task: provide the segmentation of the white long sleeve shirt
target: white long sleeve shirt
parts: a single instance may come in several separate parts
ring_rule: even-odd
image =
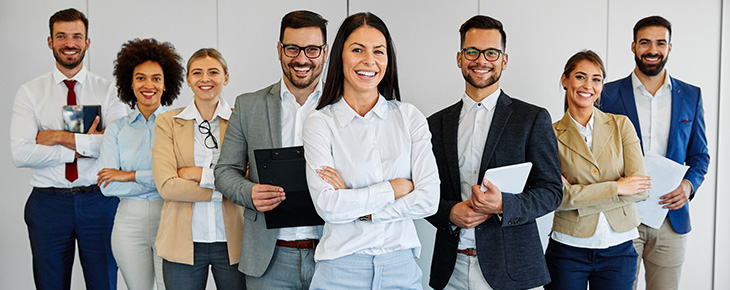
[[[429,216],[437,211],[439,199],[439,180],[436,163],[431,148],[431,135],[424,115],[410,104],[386,100],[380,95],[377,103],[364,117],[359,115],[342,99],[336,103],[311,113],[305,122],[303,138],[305,150],[307,180],[316,210],[325,222],[322,239],[316,250],[315,260],[331,260],[354,253],[372,255],[378,255],[411,248],[416,256],[420,255],[421,246],[412,220]],[[319,177],[315,171],[325,165],[337,169],[347,188],[336,190],[329,184]],[[398,178],[410,179],[414,185],[414,191],[396,200],[389,181]],[[358,217],[372,215],[372,221],[359,221]]]
[[[192,237],[194,242],[210,243],[215,242],[222,242],[227,240],[223,215],[222,193],[214,189],[214,175],[213,170],[218,160],[220,153],[221,135],[225,132],[220,132],[220,119],[228,120],[232,111],[224,98],[220,98],[213,118],[209,122],[211,132],[218,144],[218,148],[213,149],[206,147],[205,139],[207,135],[200,132],[198,127],[204,120],[195,106],[194,99],[191,100],[187,107],[174,117],[189,120],[194,120],[194,158],[195,166],[202,168],[200,187],[213,189],[211,201],[205,202],[195,202],[193,210],[192,221]],[[209,140],[207,144],[211,146],[212,142]]]
[[[32,169],[31,185],[37,187],[52,187],[69,188],[96,184],[97,172],[97,160],[103,138],[102,134],[89,135],[85,134],[75,134],[76,151],[67,148],[61,145],[48,146],[36,144],[36,134],[43,130],[63,130],[62,108],[67,104],[68,89],[63,81],[69,79],[55,67],[52,71],[22,85],[16,93],[10,125],[10,144],[13,162],[18,167],[27,167]],[[84,67],[71,79],[77,82],[74,88],[78,105],[101,105],[102,125],[110,124],[127,114],[127,106],[117,98],[116,87],[109,81],[88,71]],[[73,183],[65,179],[65,164],[74,161],[75,151],[86,157],[77,159],[78,177]]]

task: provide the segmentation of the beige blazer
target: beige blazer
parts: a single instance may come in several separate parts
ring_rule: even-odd
[[[197,182],[179,178],[177,172],[178,168],[195,166],[194,157],[194,124],[194,120],[185,120],[172,117],[180,113],[183,109],[177,109],[159,115],[156,120],[155,142],[152,151],[152,173],[159,193],[165,200],[162,210],[160,224],[155,244],[159,256],[169,261],[192,265],[194,261],[192,230],[191,226],[194,203],[201,201],[210,201],[212,194],[212,190],[207,188],[201,188]],[[222,202],[229,260],[231,265],[239,263],[243,223],[243,208],[233,203],[224,197]],[[219,144],[221,144],[228,121],[221,119]]]
[[[593,236],[597,226],[600,212],[603,212],[612,228],[617,232],[625,232],[637,227],[641,222],[634,202],[648,198],[648,192],[621,197],[617,193],[617,180],[622,177],[646,174],[640,141],[630,120],[624,116],[604,113],[595,109],[592,150],[590,150],[567,112],[560,121],[553,124],[553,128],[558,141],[559,157],[562,175],[568,180],[571,185],[563,187],[563,199],[559,208],[554,213],[553,230],[576,237],[585,238]]]

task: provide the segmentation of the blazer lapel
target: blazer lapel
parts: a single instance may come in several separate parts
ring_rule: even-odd
[[[179,118],[174,118],[177,125],[175,128],[175,136],[177,149],[180,153],[183,160],[182,164],[178,164],[179,167],[186,167],[195,165],[194,159],[194,128],[191,128],[195,125],[193,120],[187,120]]]
[[[281,110],[280,87],[280,83],[276,83],[276,84],[272,86],[266,98],[266,103],[268,115],[269,127],[269,131],[271,135],[271,142],[274,147],[281,147],[282,142],[281,139]]]
[[[683,121],[681,115],[681,110],[684,108],[691,108],[691,104],[685,103],[690,98],[682,98],[681,95],[682,91],[678,84],[674,79],[670,77],[670,79],[672,86],[672,101],[670,121],[670,125],[669,136],[681,136],[680,132],[678,132],[678,125]],[[679,138],[672,138],[670,137],[667,145],[667,149],[666,156],[675,156],[674,152],[677,148]]]
[[[456,200],[462,200],[461,195],[458,156],[458,129],[460,113],[463,105],[463,101],[460,101],[451,107],[449,112],[443,117],[442,122],[443,144],[447,162],[447,166],[452,182],[451,186],[455,195]]]
[[[619,89],[620,98],[622,101],[626,114],[632,122],[635,128],[637,134],[640,140],[642,140],[640,125],[634,95],[634,91],[632,85],[632,80],[631,75],[624,79]],[[643,140],[642,142],[642,149],[643,147]]]
[[[481,178],[484,174],[488,166],[492,156],[501,137],[504,129],[512,113],[511,104],[511,99],[503,92],[501,92],[494,110],[495,110],[489,130],[482,157],[479,174],[480,179],[476,181],[476,184],[481,184]]]
[[[594,125],[593,131],[592,156],[597,160],[600,156],[609,142],[616,132],[616,126],[611,126],[610,124],[612,120],[609,116],[599,110],[595,110]]]
[[[556,130],[557,140],[568,150],[570,150],[576,153],[598,168],[600,168],[594,156],[591,152],[579,131],[572,122],[572,120],[567,112],[566,112],[561,120],[557,122]],[[594,136],[593,145],[596,146],[596,141],[595,136],[597,135],[594,127]]]

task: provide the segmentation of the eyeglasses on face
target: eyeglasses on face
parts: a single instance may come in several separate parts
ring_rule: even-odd
[[[206,136],[204,140],[204,145],[209,149],[218,149],[218,144],[216,139],[213,135],[211,131],[211,126],[208,120],[201,122],[198,126],[199,131],[201,134],[205,134]],[[208,144],[213,144],[211,145]]]
[[[319,46],[310,46],[302,47],[297,45],[291,44],[281,44],[282,49],[284,53],[287,57],[294,58],[298,57],[301,51],[304,51],[305,56],[310,59],[314,59],[318,58],[321,54],[326,44]]]
[[[471,47],[462,49],[462,53],[467,60],[474,61],[478,59],[482,53],[487,61],[495,61],[504,53],[502,50],[490,48],[491,49],[480,50],[474,47]]]

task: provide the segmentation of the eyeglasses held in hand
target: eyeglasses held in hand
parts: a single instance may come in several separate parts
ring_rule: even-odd
[[[471,47],[462,49],[462,53],[467,60],[474,61],[478,59],[481,54],[484,54],[485,59],[488,61],[495,61],[499,59],[500,55],[504,53],[503,51],[496,49],[492,49],[492,48],[484,50],[480,50],[474,47]]]
[[[287,57],[294,58],[298,57],[301,51],[304,51],[305,56],[310,59],[315,59],[319,57],[326,44],[319,46],[309,46],[303,47],[292,44],[281,44],[282,49],[284,53]]]
[[[209,149],[218,149],[218,144],[216,139],[213,135],[211,131],[211,126],[209,122],[210,121],[204,120],[206,121],[201,122],[198,127],[199,131],[201,134],[205,134],[206,136],[204,140],[204,145]],[[209,143],[213,143],[210,146]]]

